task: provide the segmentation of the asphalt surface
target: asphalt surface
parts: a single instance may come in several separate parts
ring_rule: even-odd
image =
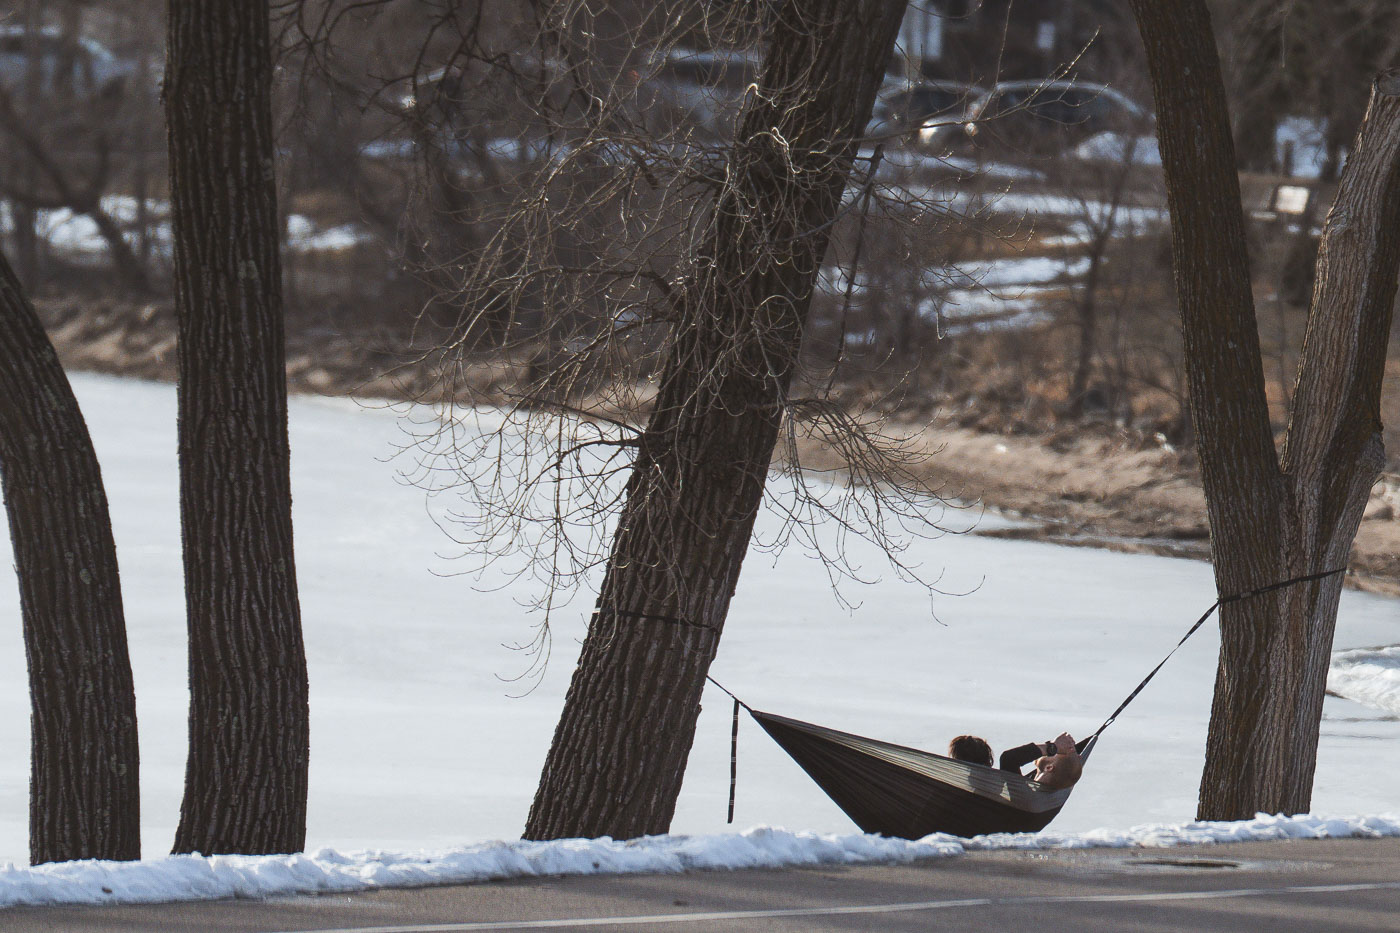
[[[7,933],[92,933],[114,931],[238,931],[242,933],[442,933],[481,930],[675,931],[681,933],[752,931],[1021,931],[1086,933],[1132,931],[1317,931],[1321,933],[1400,932],[1400,839],[1303,841],[1131,850],[1073,850],[982,853],[904,865],[539,879],[341,895],[106,908],[0,909],[0,931]]]

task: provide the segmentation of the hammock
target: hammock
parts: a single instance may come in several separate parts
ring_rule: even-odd
[[[751,709],[749,714],[803,769],[864,832],[913,839],[936,833],[969,836],[1000,832],[1036,832],[1048,825],[1066,802],[1072,789],[1050,790],[1019,774],[863,737]]]
[[[772,737],[864,832],[913,840],[935,832],[967,837],[992,833],[1037,832],[1052,822],[1069,797],[1072,788],[1052,790],[1015,772],[954,759],[753,709],[707,674],[707,679],[734,700],[729,819],[733,823],[737,773],[737,739],[741,707]],[[1086,760],[1100,736],[1175,653],[1222,604],[1255,596],[1297,583],[1318,580],[1346,571],[1341,568],[1296,578],[1217,599],[1095,732],[1076,746]]]

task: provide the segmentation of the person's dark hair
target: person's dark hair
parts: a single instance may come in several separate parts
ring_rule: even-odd
[[[960,735],[951,740],[949,744],[949,757],[956,759],[989,766],[993,765],[993,755],[990,746],[984,739],[971,735]]]

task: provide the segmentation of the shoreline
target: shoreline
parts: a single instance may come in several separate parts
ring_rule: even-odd
[[[1209,561],[1211,552],[1205,500],[1193,451],[1179,451],[1162,441],[1149,442],[1109,425],[1091,423],[1074,430],[1065,429],[1052,435],[994,435],[952,425],[896,425],[926,453],[917,475],[933,489],[954,499],[982,506],[1026,524],[1022,527],[971,532],[988,536]],[[1385,473],[1374,488],[1352,550],[1346,585],[1381,595],[1400,596],[1400,521],[1395,520],[1400,478]],[[834,455],[811,443],[800,451],[804,466],[826,471],[834,468]]]
[[[913,468],[917,479],[947,499],[985,507],[1028,524],[1022,528],[973,533],[1119,551],[1209,560],[1210,548],[1205,502],[1193,450],[1177,450],[1160,435],[1148,436],[1103,421],[1085,420],[1042,434],[991,433],[960,426],[944,415],[919,424],[894,413],[883,422],[881,432],[910,440],[922,462]],[[114,302],[48,298],[34,303],[66,370],[174,383],[176,366],[173,309],[166,303],[136,307]],[[289,393],[336,398],[407,398],[430,388],[433,379],[424,365],[395,367],[385,349],[393,341],[324,332],[288,315],[287,370]],[[1400,597],[1400,475],[1384,473],[1374,489],[1349,559],[1348,585],[1370,592]],[[798,438],[801,468],[830,474],[841,466],[833,452],[815,440]]]

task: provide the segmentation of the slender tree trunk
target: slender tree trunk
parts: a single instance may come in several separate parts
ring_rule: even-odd
[[[682,314],[651,418],[642,436],[599,600],[548,756],[524,835],[530,839],[610,835],[621,839],[668,831],[694,732],[705,675],[715,654],[764,487],[815,280],[855,151],[851,141],[865,126],[906,4],[897,0],[787,0],[773,13],[759,92],[750,94],[730,160],[730,185],[717,197],[699,273],[684,292]]]
[[[117,221],[101,207],[100,198],[87,205],[76,208],[91,219],[106,243],[118,278],[127,289],[138,295],[148,295],[153,291],[145,265],[127,241],[124,233]]]
[[[298,851],[304,844],[309,734],[306,668],[293,558],[281,282],[270,104],[271,65],[267,0],[170,0],[165,83],[175,250],[175,289],[179,344],[179,452],[191,691],[189,758],[175,852],[265,853]]]
[[[1271,437],[1228,121],[1209,17],[1201,0],[1133,0],[1152,73],[1173,229],[1173,249],[1183,324],[1188,380],[1210,522],[1217,588],[1228,594],[1345,564],[1371,486],[1383,462],[1379,394],[1400,262],[1400,77],[1381,78],[1326,224],[1289,429],[1281,460]],[[1333,577],[1225,606],[1221,614],[1222,643],[1198,812],[1203,819],[1247,818],[1259,811],[1295,813],[1309,808],[1322,703],[1341,580]]]
[[[10,204],[13,241],[19,278],[27,288],[34,288],[40,285],[44,277],[39,250],[39,238],[37,232],[37,218],[35,210],[20,198],[10,197]],[[20,168],[21,182],[30,174],[27,168]]]
[[[30,290],[39,286],[44,272],[40,261],[36,211],[33,206],[11,197],[12,222],[15,242],[15,259],[20,280]],[[37,0],[25,0],[22,11],[24,32],[22,42],[26,63],[24,89],[25,98],[32,102],[40,99],[42,78],[39,45],[41,14]],[[30,161],[20,157],[7,174],[16,187],[23,191],[33,191],[37,182]]]
[[[1123,161],[1116,169],[1106,201],[1109,213],[1097,222],[1093,217],[1094,208],[1088,202],[1083,205],[1086,221],[1093,234],[1088,260],[1089,266],[1076,310],[1079,328],[1076,362],[1069,393],[1069,413],[1076,418],[1083,417],[1089,385],[1098,351],[1098,291],[1106,254],[1115,234],[1129,179],[1134,170],[1134,154],[1137,144],[1135,137],[1128,137],[1124,146]]]
[[[130,860],[140,858],[137,726],[117,563],[104,488],[86,425],[53,348],[8,263],[0,256],[0,472],[18,576],[31,695],[31,749],[30,851],[32,863],[86,859]]]
[[[1108,231],[1096,235],[1088,258],[1089,266],[1076,309],[1077,324],[1079,329],[1075,368],[1072,377],[1069,393],[1069,414],[1076,419],[1083,416],[1097,352],[1097,334],[1098,328],[1097,295],[1101,271],[1108,238],[1111,234],[1111,225]]]

